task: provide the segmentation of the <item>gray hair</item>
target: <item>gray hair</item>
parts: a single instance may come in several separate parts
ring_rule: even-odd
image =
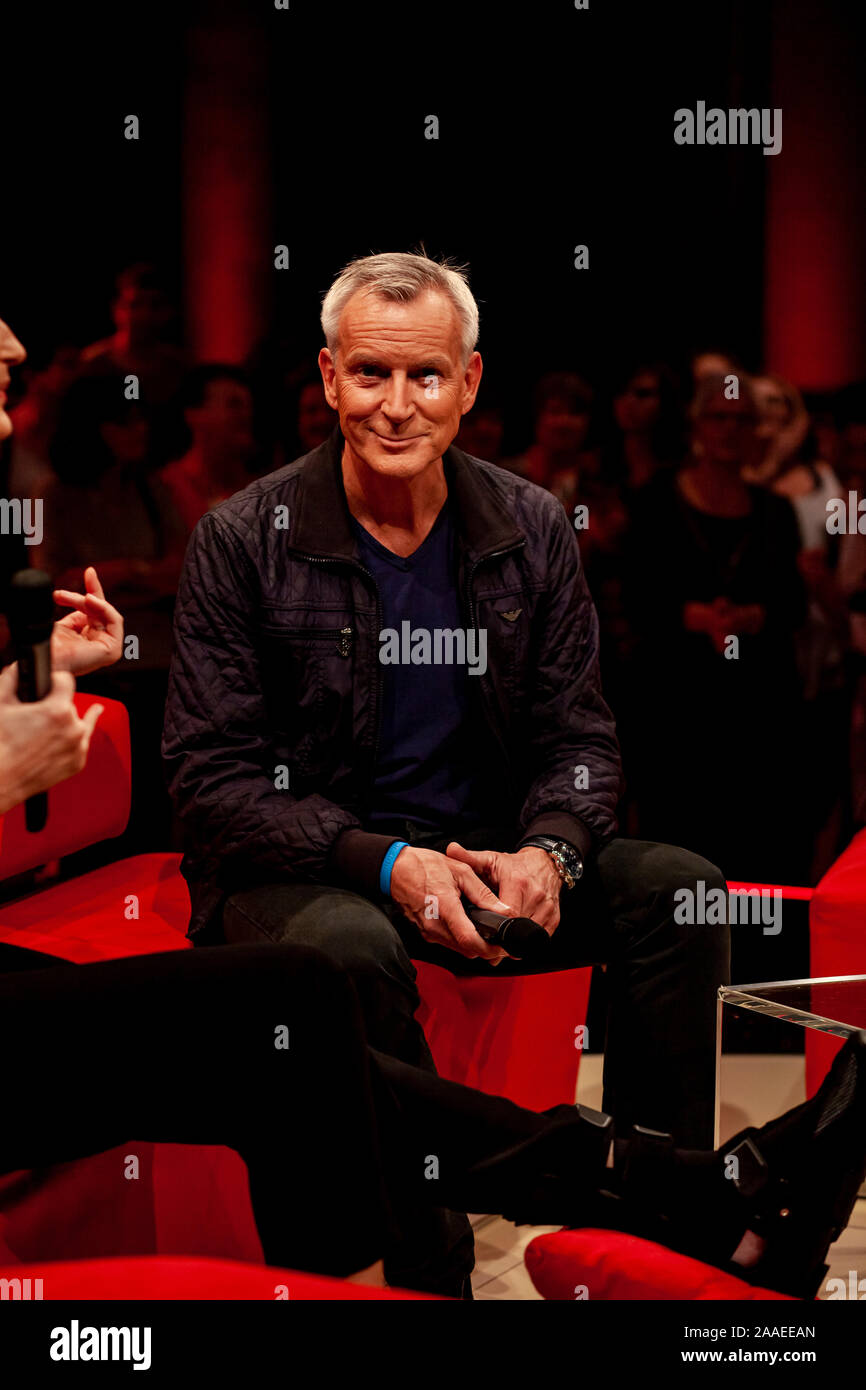
[[[357,258],[345,266],[324,297],[321,312],[321,323],[328,347],[332,354],[336,352],[340,317],[349,298],[360,289],[389,302],[410,303],[428,290],[440,293],[449,299],[458,315],[464,367],[478,341],[479,325],[478,306],[469,288],[466,267],[454,265],[450,260],[436,261],[423,254],[394,252]]]

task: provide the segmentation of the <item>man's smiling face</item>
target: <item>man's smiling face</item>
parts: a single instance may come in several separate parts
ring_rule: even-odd
[[[481,356],[474,351],[464,367],[459,319],[447,296],[429,291],[409,303],[392,302],[360,289],[346,303],[339,322],[339,342],[335,355],[323,348],[319,357],[328,403],[338,411],[343,434],[354,456],[379,474],[407,480],[419,475],[446,450],[458,432],[460,420],[474,402],[481,375]]]
[[[11,380],[9,368],[25,361],[26,353],[22,345],[5,322],[0,319],[0,441],[8,437],[13,429],[12,420],[6,412],[7,395]]]

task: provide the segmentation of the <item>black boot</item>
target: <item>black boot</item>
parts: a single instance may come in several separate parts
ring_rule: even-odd
[[[848,1039],[815,1097],[761,1128],[746,1128],[714,1153],[677,1150],[670,1136],[635,1126],[627,1139],[615,1139],[613,1169],[606,1166],[614,1131],[611,1118],[583,1107],[557,1107],[549,1113],[557,1122],[473,1171],[483,1179],[487,1170],[510,1189],[501,1199],[501,1213],[518,1224],[558,1224],[616,1229],[639,1235],[715,1265],[751,1283],[803,1298],[813,1297],[827,1271],[826,1253],[846,1226],[866,1171],[866,1031]],[[747,1268],[729,1260],[747,1230],[766,1242],[759,1261]]]
[[[744,1130],[724,1146],[724,1153],[735,1157],[745,1153],[752,1193],[745,1199],[751,1210],[746,1227],[766,1242],[766,1249],[757,1263],[746,1270],[733,1266],[734,1271],[750,1282],[803,1298],[813,1298],[827,1272],[826,1256],[830,1246],[845,1230],[860,1188],[866,1178],[866,1032],[860,1031],[847,1039],[815,1097],[760,1128]]]
[[[473,1165],[461,1175],[460,1189],[462,1200],[473,1210],[498,1213],[517,1224],[589,1225],[603,1186],[607,1160],[612,1148],[614,1134],[612,1117],[585,1106],[560,1104],[544,1112],[552,1124]]]

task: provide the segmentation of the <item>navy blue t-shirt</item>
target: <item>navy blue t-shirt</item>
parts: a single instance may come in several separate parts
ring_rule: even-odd
[[[368,828],[400,834],[406,818],[425,828],[437,829],[458,822],[468,825],[476,822],[477,755],[470,732],[470,694],[467,683],[481,678],[470,674],[468,663],[382,664],[383,693],[378,756]],[[385,548],[352,517],[362,563],[372,572],[380,592],[384,627],[401,635],[401,654],[410,649],[401,624],[411,623],[411,633],[460,630],[462,622],[457,593],[455,531],[447,500],[427,537],[413,554],[404,558]],[[479,660],[479,648],[467,644],[467,660]]]

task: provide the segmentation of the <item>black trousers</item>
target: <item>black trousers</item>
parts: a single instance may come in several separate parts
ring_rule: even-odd
[[[413,959],[431,961],[459,975],[509,976],[560,970],[599,963],[606,963],[609,1004],[604,1071],[604,1107],[623,1132],[634,1122],[671,1133],[683,1147],[704,1148],[713,1146],[716,1002],[718,986],[729,982],[730,938],[728,925],[678,923],[677,891],[725,888],[724,875],[705,859],[677,847],[619,837],[608,843],[574,889],[561,894],[561,920],[543,967],[506,959],[497,967],[430,944],[390,904],[380,905],[347,890],[303,884],[267,884],[232,894],[223,912],[222,932],[228,943],[292,942],[314,946],[349,971],[357,987],[371,1046],[409,1063],[434,1069],[424,1035],[414,1016],[419,1003]],[[484,829],[459,838],[466,847],[505,848],[496,832]],[[415,835],[415,843],[442,850],[450,837]]]
[[[689,925],[676,921],[677,890],[726,887],[722,873],[707,861],[681,848],[620,837],[605,846],[576,887],[561,896],[561,919],[545,969],[550,971],[597,963],[606,963],[609,1004],[604,1071],[604,1110],[613,1116],[620,1134],[636,1123],[671,1133],[683,1148],[712,1148],[714,1115],[716,1001],[718,986],[729,981],[730,943],[728,925]],[[223,912],[222,931],[228,943],[284,942],[313,945],[349,972],[357,988],[369,1043],[380,1052],[435,1074],[434,1062],[415,1014],[419,1001],[412,958],[431,961],[460,974],[512,975],[538,972],[511,959],[496,967],[426,943],[415,928],[395,909],[339,888],[285,883],[260,885],[231,895]],[[471,1271],[474,1259],[471,1230],[465,1217],[423,1206],[398,1212],[403,1236],[385,1269],[393,1283],[448,1292]],[[423,834],[408,824],[402,838],[441,851],[452,837],[470,848],[510,848],[506,832],[488,827],[460,837]]]
[[[356,992],[350,978],[316,950],[292,945],[201,949],[78,966],[64,964],[0,975],[0,1014],[4,1039],[3,1112],[0,1121],[0,1173],[77,1159],[134,1140],[227,1145],[236,1149],[248,1165],[252,1203],[267,1263],[343,1277],[386,1257],[399,1233],[393,1207],[425,1204],[498,1211],[508,1202],[531,1201],[539,1175],[549,1164],[549,1140],[568,1127],[574,1134],[568,1173],[591,1186],[599,1169],[599,1154],[568,1105],[541,1115],[439,1078],[368,1048]],[[530,1141],[530,1158],[508,1152]]]

